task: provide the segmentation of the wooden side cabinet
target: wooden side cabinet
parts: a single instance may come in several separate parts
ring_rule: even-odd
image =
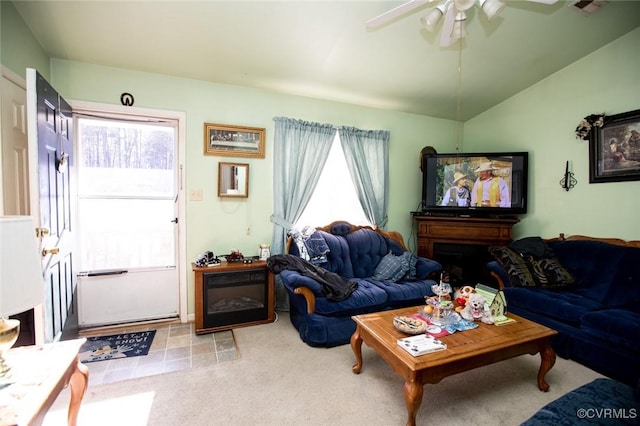
[[[273,274],[267,269],[266,261],[255,261],[251,264],[222,262],[219,266],[205,267],[198,267],[192,263],[192,268],[195,273],[195,334],[201,334],[232,329],[240,327],[267,323],[275,321],[275,287]]]

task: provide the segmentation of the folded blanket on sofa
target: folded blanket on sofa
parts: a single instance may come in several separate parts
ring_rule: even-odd
[[[541,237],[527,237],[514,241],[507,246],[522,256],[530,255],[536,258],[549,258],[555,255],[553,252]]]
[[[327,299],[335,301],[342,301],[349,297],[357,288],[357,283],[348,281],[344,279],[337,274],[315,265],[297,256],[286,254],[271,255],[267,260],[267,266],[270,271],[275,274],[279,274],[282,270],[291,270],[299,272],[300,274],[311,278],[315,280],[320,284]]]
[[[309,255],[312,259],[324,256],[329,252],[329,248],[324,238],[316,231],[314,231],[305,242]]]
[[[330,250],[324,238],[311,226],[305,226],[299,229],[295,228],[289,230],[288,235],[291,237],[298,248],[299,256],[304,259],[309,261],[315,265],[319,265],[327,262],[327,258],[326,255]]]

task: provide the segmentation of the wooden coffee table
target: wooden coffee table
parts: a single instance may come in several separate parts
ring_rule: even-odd
[[[481,323],[475,329],[462,331],[440,338],[447,346],[446,350],[414,357],[397,345],[397,339],[408,336],[393,327],[393,317],[399,315],[409,315],[417,313],[419,306],[363,315],[352,316],[358,327],[351,338],[351,346],[356,358],[356,364],[351,368],[355,374],[359,374],[363,366],[361,349],[363,341],[388,363],[398,375],[404,378],[404,393],[408,414],[407,426],[414,426],[417,412],[422,401],[424,384],[435,384],[448,376],[521,355],[541,353],[541,364],[537,375],[538,387],[543,391],[548,391],[549,387],[544,378],[555,362],[556,356],[550,344],[550,337],[558,332],[513,314],[508,315],[517,322],[501,326],[488,325]]]
[[[89,371],[87,367],[79,361],[78,354],[86,339],[82,338],[34,346],[24,346],[11,349],[6,354],[6,359],[11,368],[1,382],[0,391],[0,425],[38,425],[42,423],[48,410],[62,390],[69,384],[70,390],[70,399],[67,417],[68,426],[75,426],[82,400],[88,384]]]

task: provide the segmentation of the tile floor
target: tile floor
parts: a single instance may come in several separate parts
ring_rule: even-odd
[[[121,380],[210,365],[239,358],[232,331],[225,331],[202,335],[196,335],[194,331],[194,323],[170,323],[149,324],[119,328],[85,331],[80,333],[80,337],[89,337],[127,332],[157,330],[151,348],[146,356],[133,357],[86,363],[90,373],[90,381],[92,385],[115,382]]]

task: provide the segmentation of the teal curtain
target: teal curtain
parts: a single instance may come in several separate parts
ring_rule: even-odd
[[[387,223],[388,199],[389,146],[390,132],[378,130],[361,130],[349,127],[343,127],[338,130],[347,165],[356,189],[362,207],[368,220],[377,227],[384,229]]]
[[[291,229],[302,213],[312,195],[328,157],[332,143],[335,137],[336,131],[334,126],[281,117],[275,117],[274,144],[274,174],[273,178],[274,196],[274,209],[271,219],[273,226],[273,238],[271,246],[271,254],[284,254],[288,230]],[[289,300],[281,282],[276,279],[276,309],[283,310],[289,310]]]

